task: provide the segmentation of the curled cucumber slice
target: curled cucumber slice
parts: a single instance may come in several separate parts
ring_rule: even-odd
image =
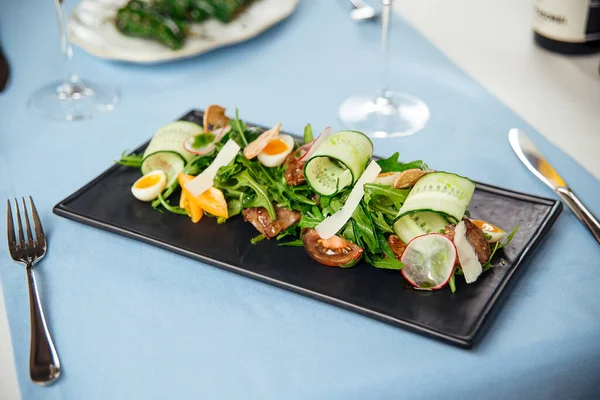
[[[322,195],[330,196],[336,194],[345,187],[355,184],[364,171],[373,153],[373,145],[369,138],[361,132],[351,131],[339,131],[322,142],[305,164],[304,171],[307,182],[314,191]]]
[[[467,178],[455,174],[444,172],[434,172],[426,175],[419,179],[410,192],[405,202],[400,209],[396,220],[408,215],[419,212],[434,212],[444,216],[451,222],[456,223],[462,219],[474,193],[475,185],[472,181]]]

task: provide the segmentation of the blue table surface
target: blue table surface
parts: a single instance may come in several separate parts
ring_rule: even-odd
[[[160,127],[189,110],[216,103],[239,109],[243,119],[270,126],[282,120],[285,130],[299,132],[308,121],[318,129],[330,125],[342,128],[335,115],[342,100],[353,93],[372,93],[377,83],[378,25],[351,23],[345,2],[304,0],[289,19],[251,41],[178,62],[149,66],[103,61],[76,48],[76,66],[83,77],[119,86],[123,99],[116,110],[99,119],[67,124],[31,117],[25,104],[32,91],[60,76],[62,67],[56,23],[51,1],[2,2],[0,37],[14,72],[8,90],[0,95],[0,198],[33,195],[49,239],[49,253],[37,270],[50,325],[65,372],[54,386],[42,388],[31,383],[28,376],[29,330],[28,296],[24,271],[6,256],[0,257],[0,271],[21,393],[24,399],[303,398],[509,399],[590,398],[600,390],[600,248],[573,215],[565,210],[511,290],[480,344],[471,350],[463,350],[125,238],[57,217],[51,211],[55,204],[103,171],[123,150],[136,147]],[[533,139],[590,208],[600,215],[600,183],[490,94],[399,18],[393,27],[391,48],[392,86],[420,96],[430,105],[433,118],[422,133],[402,140],[375,140],[376,154],[386,156],[398,150],[405,159],[424,158],[433,168],[454,171],[480,181],[551,198],[553,194],[518,162],[507,142],[507,130],[515,126],[530,132]],[[5,242],[5,229],[0,229],[0,243]]]

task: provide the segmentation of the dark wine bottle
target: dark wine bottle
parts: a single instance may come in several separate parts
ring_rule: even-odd
[[[534,16],[533,20],[534,40],[541,47],[550,51],[563,54],[576,55],[589,54],[600,52],[600,0],[534,0]]]

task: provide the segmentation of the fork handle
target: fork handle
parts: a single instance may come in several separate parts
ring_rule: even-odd
[[[39,296],[33,267],[30,263],[26,266],[28,284],[30,305],[31,333],[30,362],[30,376],[33,382],[42,385],[46,385],[54,382],[61,375],[60,362],[53,342],[49,332]]]

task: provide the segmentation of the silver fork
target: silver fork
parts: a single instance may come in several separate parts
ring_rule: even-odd
[[[31,335],[30,360],[30,376],[33,382],[42,385],[51,384],[59,378],[61,371],[60,362],[48,329],[38,292],[33,267],[34,263],[42,259],[46,253],[46,241],[40,220],[32,198],[29,197],[35,232],[35,238],[33,237],[28,214],[27,205],[22,197],[23,213],[27,235],[27,240],[24,236],[18,200],[15,198],[16,214],[16,220],[18,240],[15,236],[14,223],[10,200],[7,201],[7,232],[9,252],[14,261],[25,264],[28,282],[30,306]]]

